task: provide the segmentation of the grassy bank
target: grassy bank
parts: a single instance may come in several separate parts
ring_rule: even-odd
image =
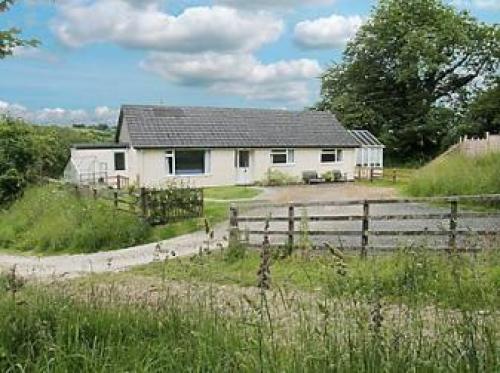
[[[0,213],[0,247],[11,250],[30,251],[44,253],[53,253],[62,252],[71,253],[92,252],[115,249],[130,246],[141,243],[150,236],[150,227],[135,215],[110,208],[108,203],[90,198],[78,197],[67,188],[51,185],[37,187],[32,187],[27,190],[22,198],[17,201],[7,210]]]
[[[487,155],[476,157],[469,157],[462,155],[452,155],[441,161],[437,162],[432,162],[415,173],[405,189],[405,193],[415,196],[435,196],[458,195],[491,194],[500,193],[500,153],[491,153]]]
[[[425,249],[403,250],[392,255],[372,256],[366,260],[360,259],[358,255],[347,255],[341,260],[329,254],[315,255],[305,259],[298,255],[283,259],[276,258],[272,262],[272,287],[308,291],[321,290],[332,296],[353,297],[361,295],[368,297],[376,289],[379,296],[392,300],[397,299],[419,299],[424,302],[432,301],[449,307],[469,306],[473,308],[500,306],[500,254],[495,251],[487,252],[477,255],[450,256],[446,254],[437,254]],[[208,255],[159,262],[133,269],[131,273],[143,276],[154,276],[164,280],[201,282],[251,287],[256,285],[256,274],[261,258],[255,250],[238,253],[241,258],[235,260],[231,252],[214,252]]]
[[[204,201],[204,217],[185,220],[161,226],[151,227],[136,215],[115,209],[111,206],[109,201],[76,196],[70,189],[54,185],[32,186],[27,190],[23,197],[16,201],[8,210],[0,211],[0,250],[41,254],[72,253],[85,253],[118,249],[140,244],[167,239],[204,229],[206,218],[212,226],[227,219],[229,207],[229,200],[234,198],[241,199],[258,194],[260,190],[252,188],[210,188],[206,193],[227,201]]]

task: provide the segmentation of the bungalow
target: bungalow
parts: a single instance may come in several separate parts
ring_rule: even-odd
[[[300,179],[303,172],[312,170],[320,174],[329,171],[340,171],[346,180],[353,180],[355,176],[359,143],[330,113],[313,111],[296,112],[279,110],[125,105],[120,110],[115,143],[92,145],[79,144],[72,147],[70,160],[65,171],[65,179],[75,183],[110,183],[110,180],[126,181],[139,186],[159,186],[174,182],[183,182],[196,186],[243,185],[252,184],[265,179],[269,170],[277,170]]]

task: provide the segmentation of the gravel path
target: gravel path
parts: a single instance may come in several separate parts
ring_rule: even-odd
[[[147,244],[119,250],[95,253],[91,254],[50,256],[43,257],[7,255],[0,255],[0,270],[8,270],[15,265],[17,273],[30,278],[65,277],[76,277],[93,273],[122,271],[133,266],[150,263],[174,252],[176,256],[189,256],[197,252],[207,239],[204,230],[160,242],[161,250],[157,250],[157,243]],[[222,240],[226,234],[228,226],[226,222],[214,226],[215,240]]]

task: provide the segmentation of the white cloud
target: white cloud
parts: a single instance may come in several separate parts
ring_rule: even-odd
[[[77,47],[90,43],[110,41],[125,47],[164,51],[185,52],[189,53],[207,51],[253,51],[266,43],[276,40],[283,30],[283,22],[265,12],[243,13],[231,8],[220,6],[203,6],[186,8],[179,16],[168,15],[154,0],[138,6],[139,1],[112,0],[86,1],[80,0],[60,4],[60,13],[53,23],[53,30],[62,42],[68,46]]]
[[[97,107],[91,111],[81,109],[47,108],[43,108],[39,110],[30,110],[22,105],[8,102],[0,100],[0,114],[5,114],[17,118],[22,118],[27,121],[42,124],[53,124],[68,125],[76,123],[93,124],[103,123],[110,124],[115,124],[118,119],[119,110],[103,106]]]
[[[249,99],[286,101],[298,103],[304,103],[309,101],[311,95],[310,86],[321,73],[321,69],[317,61],[308,59],[302,59],[276,62],[268,64],[264,64],[256,59],[253,55],[244,53],[234,54],[220,54],[211,52],[197,54],[163,53],[152,53],[142,64],[142,68],[155,73],[172,82],[182,85],[206,87],[213,91],[223,93],[236,94]]]
[[[335,2],[335,0],[217,0],[216,3],[238,8],[268,9],[276,9],[280,8],[283,9],[291,9],[299,6],[303,6],[326,5],[331,4]]]
[[[296,43],[302,47],[307,48],[315,48],[319,49],[326,48],[341,48],[354,36],[363,22],[363,18],[357,15],[353,16],[345,16],[334,14],[329,17],[303,21],[296,25],[294,31],[294,38]]]

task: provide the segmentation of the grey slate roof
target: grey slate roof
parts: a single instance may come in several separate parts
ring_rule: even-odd
[[[232,148],[240,147],[257,148],[280,147],[359,147],[357,142],[332,114],[325,112],[308,111],[298,112],[278,110],[196,107],[177,107],[124,105],[121,110],[117,134],[118,139],[122,126],[127,126],[131,146],[138,148]]]
[[[359,144],[359,145],[372,146],[384,146],[372,133],[367,130],[350,130],[349,132],[356,140]]]

